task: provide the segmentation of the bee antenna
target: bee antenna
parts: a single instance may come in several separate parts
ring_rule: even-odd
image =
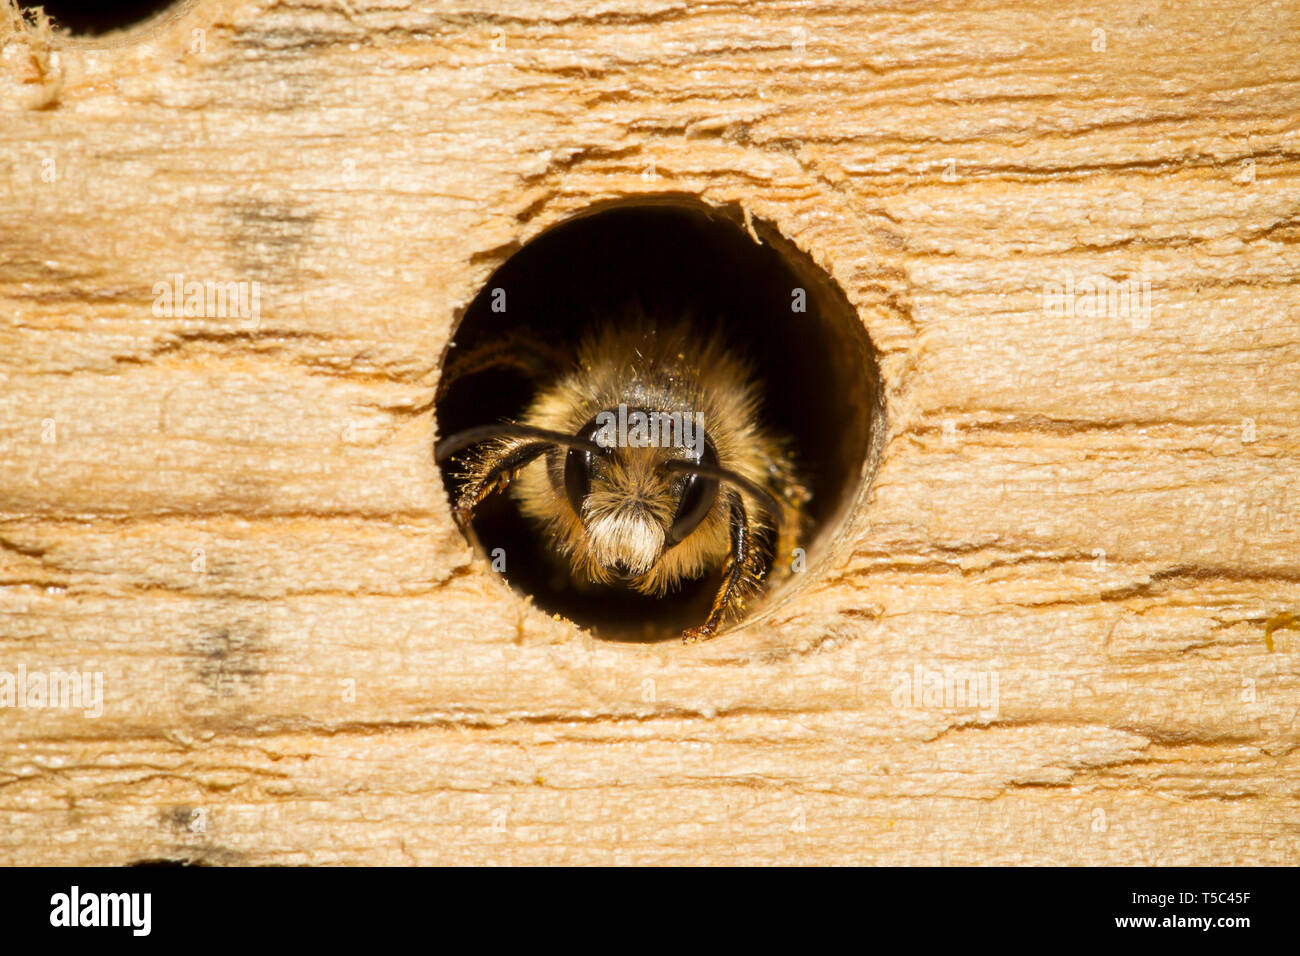
[[[605,449],[593,442],[560,432],[514,423],[501,423],[474,427],[453,434],[439,441],[435,447],[434,455],[435,461],[440,463],[450,456],[472,445],[495,438],[524,438],[593,453],[603,453]]]
[[[733,471],[710,464],[682,459],[671,459],[663,464],[665,469],[672,472],[693,473],[737,486],[757,500],[772,518],[774,525],[780,526],[782,516],[780,506],[776,498],[769,492],[754,482]]]

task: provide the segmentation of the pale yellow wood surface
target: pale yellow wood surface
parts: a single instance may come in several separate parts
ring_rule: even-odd
[[[0,672],[76,669],[103,673],[103,713],[17,707],[0,710],[0,862],[419,863],[503,862],[1292,863],[1300,862],[1300,633],[1264,625],[1300,602],[1300,3],[1072,3],[420,2],[416,0],[202,0],[117,42],[83,42],[0,26]],[[668,191],[741,206],[806,249],[842,286],[880,350],[888,419],[877,477],[835,552],[749,625],[701,647],[602,644],[512,597],[455,532],[431,453],[433,388],[456,314],[513,249],[594,202]],[[174,275],[262,283],[261,322],[153,315],[153,285]],[[1044,311],[1044,285],[1093,274],[1150,281],[1151,322]],[[899,706],[897,680],[917,667],[997,676],[998,707]]]

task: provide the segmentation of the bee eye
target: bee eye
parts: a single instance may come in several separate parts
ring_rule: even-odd
[[[718,480],[697,474],[687,474],[683,482],[681,496],[665,544],[666,549],[672,547],[690,535],[709,513],[717,497]],[[706,439],[705,449],[701,461],[706,464],[717,466],[718,459],[711,439]]]
[[[564,479],[567,498],[576,515],[581,519],[583,503],[590,491],[590,483],[593,454],[576,449],[569,449],[566,458]]]
[[[594,453],[571,448],[566,455],[564,479],[566,495],[575,514],[581,519],[583,503],[590,492],[591,477],[595,463]],[[576,437],[591,442],[601,428],[594,417],[578,431]]]

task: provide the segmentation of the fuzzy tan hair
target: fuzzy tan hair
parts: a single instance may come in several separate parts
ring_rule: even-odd
[[[785,443],[760,424],[756,378],[750,365],[718,335],[704,335],[685,321],[655,323],[635,311],[588,334],[555,378],[541,386],[519,424],[573,437],[598,415],[622,405],[653,412],[699,416],[717,454],[718,464],[772,494],[782,511],[779,536],[771,536],[773,521],[765,506],[742,487],[724,481],[703,520],[682,540],[664,549],[685,477],[664,467],[667,459],[686,457],[685,448],[618,447],[601,454],[579,515],[569,500],[564,481],[568,448],[558,444],[522,468],[510,488],[524,515],[541,529],[556,556],[566,562],[575,580],[609,584],[617,580],[645,594],[661,595],[682,580],[697,578],[730,562],[732,515],[742,508],[748,519],[750,535],[736,583],[723,607],[726,617],[741,612],[747,598],[761,587],[769,565],[767,551],[773,548],[777,574],[788,573],[788,560],[803,531],[802,508],[810,495],[795,475]],[[499,462],[536,439],[503,437],[480,444],[465,463],[461,506],[468,511],[482,494],[493,490],[485,480]]]

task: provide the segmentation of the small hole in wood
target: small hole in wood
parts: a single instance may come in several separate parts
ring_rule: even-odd
[[[514,253],[480,290],[457,326],[442,368],[451,368],[456,356],[477,354],[513,337],[572,347],[600,317],[621,317],[633,305],[653,318],[689,316],[701,332],[717,329],[753,364],[763,397],[763,422],[775,432],[790,437],[800,474],[810,491],[803,574],[791,574],[784,588],[798,588],[842,526],[866,482],[882,411],[876,354],[858,315],[840,288],[805,254],[768,223],[755,219],[747,226],[741,209],[711,207],[692,199],[668,198],[605,205],[552,228]],[[683,628],[703,622],[721,580],[721,570],[690,582],[660,599],[615,586],[593,589],[571,579],[564,562],[547,553],[547,544],[507,493],[490,495],[476,510],[472,526],[487,561],[494,553],[504,558],[506,581],[548,613],[557,613],[611,640],[652,641],[679,636]],[[463,368],[442,385],[435,411],[439,436],[522,416],[538,387],[534,379],[516,369],[489,367],[467,374]],[[451,460],[441,465],[445,484],[454,497],[459,490],[459,465]]]
[[[113,0],[109,2],[97,0],[44,0],[29,2],[21,1],[18,6],[23,9],[42,7],[56,28],[64,30],[73,35],[91,36],[131,27],[171,7],[175,0]]]

